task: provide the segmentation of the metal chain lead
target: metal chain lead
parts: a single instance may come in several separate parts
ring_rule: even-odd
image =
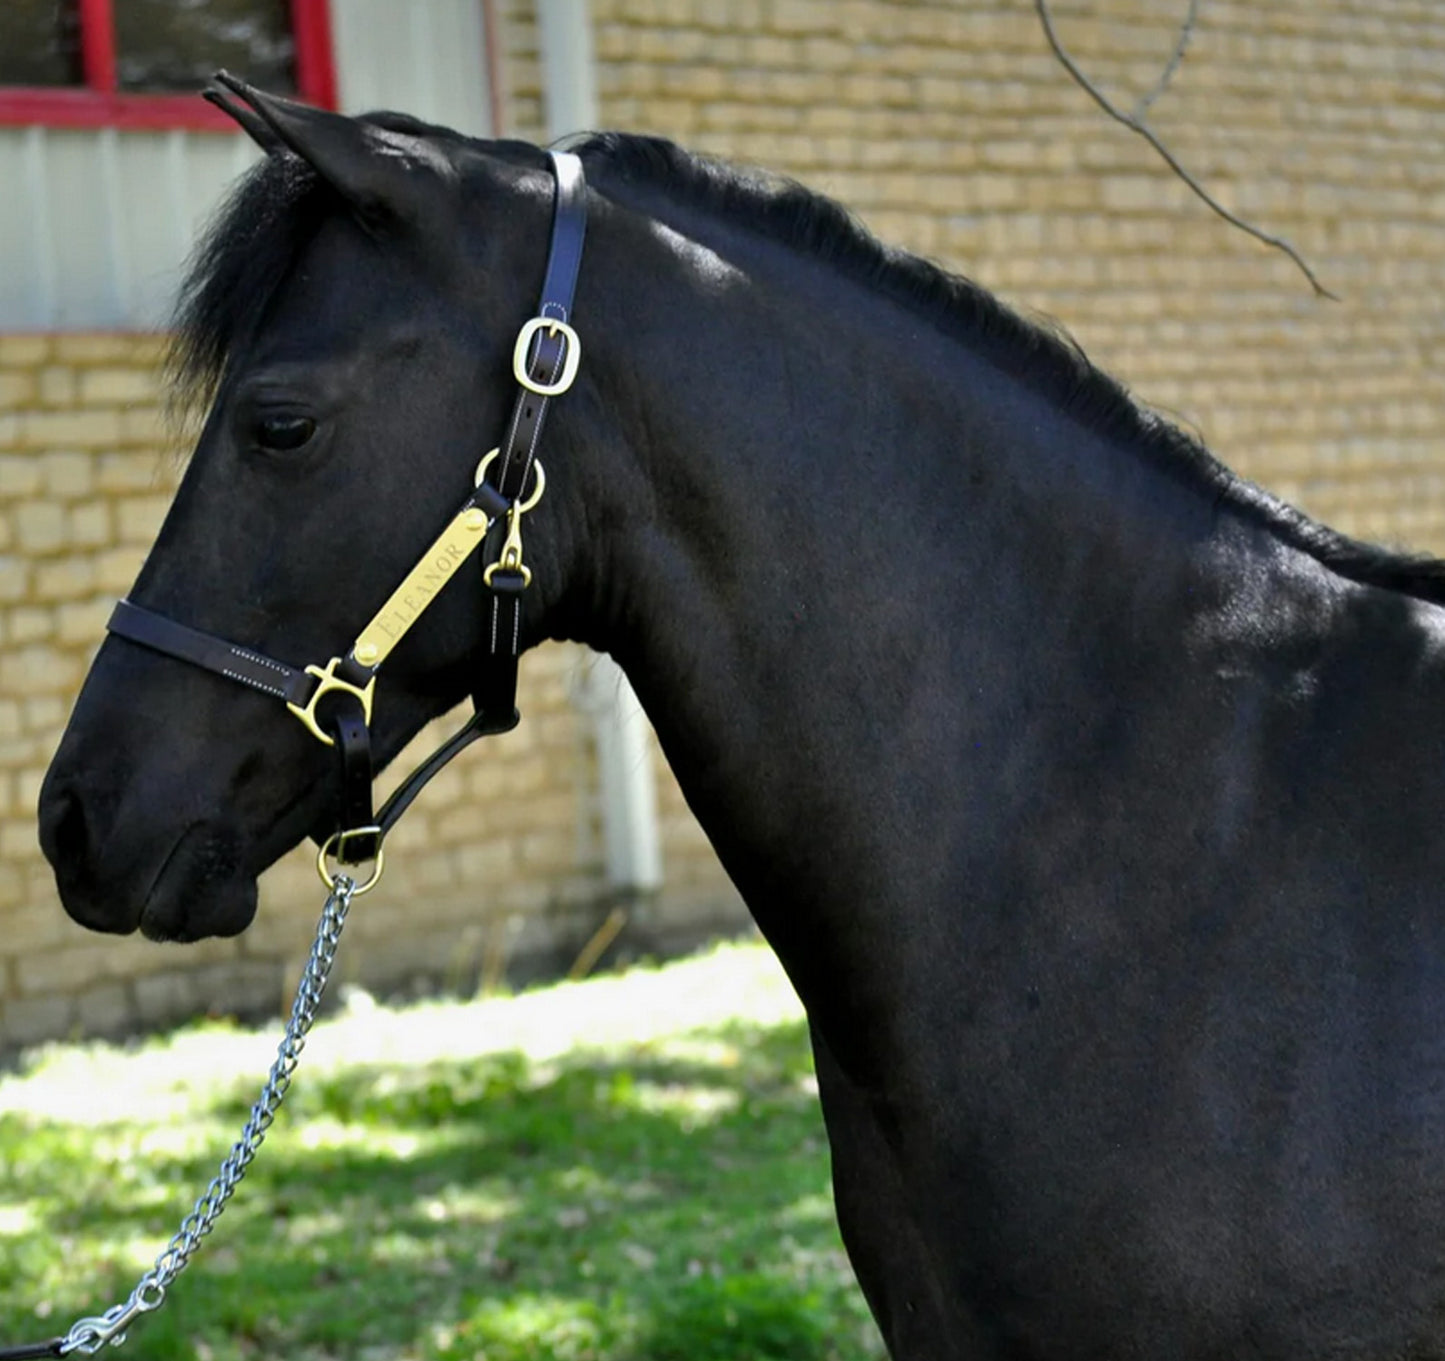
[[[349,876],[337,875],[319,920],[316,935],[297,992],[287,1025],[266,1082],[237,1141],[207,1189],[150,1270],[140,1280],[128,1299],[100,1315],[76,1320],[57,1349],[61,1357],[74,1352],[92,1355],[108,1342],[117,1347],[125,1341],[126,1329],[136,1317],[159,1308],[167,1291],[219,1218],[265,1137],[286,1094],[324,993],[356,884]]]

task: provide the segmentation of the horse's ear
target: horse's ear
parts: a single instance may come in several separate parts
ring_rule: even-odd
[[[205,96],[228,113],[270,155],[287,149],[303,159],[366,220],[408,219],[418,215],[418,181],[414,171],[421,167],[444,172],[444,158],[421,139],[385,130],[376,125],[262,92],[222,70],[213,78],[225,91],[209,87]]]
[[[270,126],[248,107],[233,100],[225,89],[213,84],[202,89],[202,97],[226,113],[270,156],[283,149],[284,145]],[[217,78],[233,79],[221,71]]]

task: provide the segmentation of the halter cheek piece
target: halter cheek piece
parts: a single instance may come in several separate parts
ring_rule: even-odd
[[[533,575],[523,560],[522,519],[542,498],[546,477],[535,453],[549,402],[572,386],[581,356],[580,340],[569,324],[586,228],[585,182],[581,160],[571,153],[548,152],[555,177],[554,213],[548,261],[538,313],[522,326],[513,350],[513,373],[519,388],[503,441],[482,459],[475,473],[475,488],[344,655],[299,668],[182,624],[125,600],[118,603],[107,625],[112,633],[279,698],[317,740],[337,749],[340,780],[338,828],[321,846],[317,864],[324,881],[334,886],[328,856],[345,867],[374,862],[372,877],[354,891],[368,890],[381,875],[383,837],[433,775],[477,737],[511,730],[520,720],[515,704],[522,595]],[[370,725],[377,672],[388,655],[460,567],[485,544],[489,660],[473,691],[474,714],[463,728],[422,763],[373,816]]]

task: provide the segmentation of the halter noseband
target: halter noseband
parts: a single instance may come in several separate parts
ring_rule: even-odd
[[[581,358],[580,341],[569,323],[585,237],[586,189],[581,161],[575,154],[550,151],[556,193],[549,253],[538,313],[521,327],[513,350],[513,373],[519,388],[503,442],[483,457],[476,471],[474,489],[344,655],[299,668],[173,620],[122,599],[106,626],[112,633],[281,699],[315,738],[338,751],[341,789],[338,828],[321,846],[317,864],[324,881],[334,886],[327,855],[346,867],[374,861],[373,874],[355,892],[365,892],[381,877],[383,838],[430,778],[465,747],[481,736],[508,731],[520,721],[515,705],[520,628],[520,598],[533,575],[523,560],[522,517],[539,502],[546,478],[535,453],[549,402],[571,387]],[[373,816],[371,797],[372,767],[369,731],[376,677],[382,663],[443,587],[482,544],[487,544],[482,580],[490,598],[489,661],[473,690],[474,714],[461,729],[421,764]]]

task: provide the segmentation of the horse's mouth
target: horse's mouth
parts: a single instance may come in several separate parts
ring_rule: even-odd
[[[257,880],[243,868],[239,839],[231,830],[213,823],[201,822],[190,825],[177,841],[154,880],[142,906],[138,923],[141,933],[153,941],[192,942],[209,937],[233,936],[244,930],[254,918],[257,905]]]

